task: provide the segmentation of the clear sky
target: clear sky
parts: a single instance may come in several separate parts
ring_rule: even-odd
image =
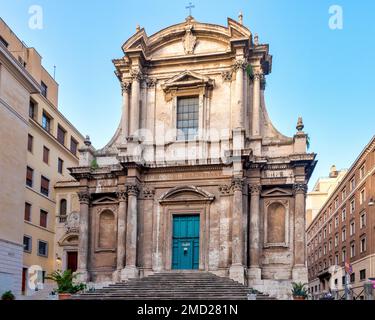
[[[375,105],[374,101],[375,85],[375,0],[233,0],[229,1],[213,0],[194,0],[193,16],[199,21],[225,25],[227,17],[237,19],[239,10],[243,11],[244,23],[254,33],[258,33],[260,42],[270,44],[270,51],[273,56],[273,69],[267,80],[266,101],[271,119],[280,132],[290,136],[294,134],[298,116],[303,116],[306,132],[310,135],[311,143],[310,151],[317,153],[318,164],[310,184],[310,188],[319,176],[326,176],[332,163],[339,168],[348,168],[375,133]],[[167,26],[183,21],[188,14],[186,8],[188,0],[141,0],[137,1],[117,0],[0,0],[0,15],[20,38],[29,46],[36,48],[42,56],[45,68],[53,75],[53,66],[57,65],[56,78],[60,86],[59,97],[59,110],[84,134],[89,134],[95,147],[100,148],[108,142],[114,133],[120,120],[121,102],[121,91],[111,60],[122,57],[121,45],[134,33],[138,23],[149,35]],[[340,5],[343,10],[343,30],[333,30],[329,28],[329,8],[333,5]],[[29,28],[29,9],[31,5],[40,5],[43,10],[43,26],[42,30]]]

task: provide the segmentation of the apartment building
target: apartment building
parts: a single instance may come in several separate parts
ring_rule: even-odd
[[[374,233],[375,221],[375,135],[358,157],[322,207],[317,215],[307,229],[307,249],[309,284],[310,292],[316,296],[329,290],[343,290],[345,286],[345,262],[350,263],[350,286],[354,288],[361,287],[367,280],[375,277],[375,237]]]
[[[31,94],[28,100],[26,112],[27,118],[27,129],[23,136],[13,138],[21,144],[25,153],[25,165],[22,169],[23,177],[23,189],[17,189],[17,193],[22,191],[23,197],[23,203],[16,210],[23,213],[21,218],[23,223],[16,232],[23,235],[23,243],[22,292],[27,295],[33,294],[35,290],[35,285],[43,283],[45,275],[54,270],[56,257],[54,250],[54,241],[56,217],[56,213],[64,203],[57,202],[54,186],[59,181],[72,180],[68,168],[78,166],[78,147],[83,144],[84,137],[80,133],[63,115],[58,108],[58,84],[42,65],[42,57],[35,49],[27,46],[14,34],[4,21],[0,19],[0,38],[8,51],[18,62],[18,66],[28,72],[40,88],[40,92]]]

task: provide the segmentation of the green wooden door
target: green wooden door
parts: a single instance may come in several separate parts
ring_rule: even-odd
[[[199,232],[200,224],[199,215],[173,215],[173,239],[172,262],[172,269],[180,269],[184,270],[193,269],[199,269]]]

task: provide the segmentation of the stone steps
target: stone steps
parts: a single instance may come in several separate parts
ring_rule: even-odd
[[[211,273],[194,271],[195,272],[182,272],[160,273],[151,275],[141,279],[134,279],[124,282],[113,284],[93,292],[88,292],[73,296],[73,299],[90,300],[248,300],[247,296],[249,288],[231,279],[217,276]],[[268,295],[260,294],[256,296],[258,300],[266,300],[270,299]]]

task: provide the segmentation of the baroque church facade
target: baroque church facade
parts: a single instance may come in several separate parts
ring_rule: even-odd
[[[314,153],[307,153],[307,136],[303,131],[302,118],[298,121],[296,135],[287,137],[278,132],[268,117],[264,97],[266,76],[271,73],[272,61],[268,44],[263,44],[243,25],[241,15],[238,22],[229,18],[226,26],[202,23],[190,16],[183,22],[166,28],[150,36],[141,28],[122,46],[124,57],[113,61],[122,90],[122,116],[118,129],[109,143],[102,150],[94,150],[88,138],[81,150],[79,167],[71,168],[71,174],[79,183],[79,210],[78,271],[83,280],[95,282],[122,281],[161,272],[180,270],[200,270],[231,278],[248,286],[278,297],[289,296],[292,281],[307,282],[305,246],[305,203],[306,187],[316,163]]]

